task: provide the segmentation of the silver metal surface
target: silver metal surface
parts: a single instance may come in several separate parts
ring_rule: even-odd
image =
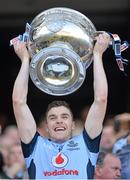
[[[91,21],[87,17],[75,10],[67,8],[52,8],[44,11],[35,17],[31,24],[31,29],[29,33],[29,39],[28,48],[31,56],[30,71],[30,75],[32,80],[37,87],[41,90],[49,94],[58,96],[62,95],[66,95],[71,93],[75,91],[81,86],[84,81],[86,74],[86,70],[90,65],[92,61],[92,53],[94,41],[94,38],[96,31],[95,27]]]

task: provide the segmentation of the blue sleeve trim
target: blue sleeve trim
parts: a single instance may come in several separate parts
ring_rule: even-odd
[[[87,173],[88,179],[93,179],[94,177],[94,173],[95,169],[94,165],[93,167],[89,158],[89,161],[87,167]]]
[[[26,144],[22,142],[21,143],[22,148],[25,159],[26,158],[30,156],[30,153],[31,155],[33,151],[37,140],[38,136],[40,136],[40,135],[37,131],[30,143]]]
[[[84,129],[83,133],[83,137],[86,144],[90,152],[97,153],[99,152],[99,148],[101,137],[101,135],[103,133],[99,133],[101,134],[97,136],[96,138],[92,139],[90,138],[85,129]]]
[[[34,179],[32,180],[36,179],[36,167],[34,163],[34,160],[32,159],[30,164],[30,168],[29,166],[28,171],[29,179]]]

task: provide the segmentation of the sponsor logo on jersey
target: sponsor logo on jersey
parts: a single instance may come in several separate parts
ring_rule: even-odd
[[[67,175],[78,176],[79,174],[78,170],[71,170],[65,169],[61,169],[61,170],[47,171],[43,172],[44,176],[54,176],[65,175],[63,176]]]
[[[53,156],[52,161],[53,166],[56,167],[60,168],[66,166],[66,165],[68,162],[68,157],[64,154],[60,152],[55,156]]]

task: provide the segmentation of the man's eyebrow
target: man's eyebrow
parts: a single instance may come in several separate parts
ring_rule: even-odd
[[[60,115],[65,116],[71,116],[67,113],[63,113]],[[54,114],[50,114],[48,117],[48,118],[57,116]]]
[[[57,116],[54,114],[50,114],[48,117],[48,118]]]
[[[67,116],[71,116],[67,113],[64,113],[60,115]]]

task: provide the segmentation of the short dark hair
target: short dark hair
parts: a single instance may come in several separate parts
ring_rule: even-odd
[[[117,155],[106,151],[102,151],[98,153],[100,154],[98,156],[96,165],[97,165],[101,167],[104,165],[104,161],[107,155],[112,155],[110,156],[117,157],[118,159]]]
[[[47,119],[47,115],[49,111],[49,110],[55,107],[58,107],[63,106],[67,108],[70,112],[73,118],[73,114],[69,104],[65,101],[57,100],[54,101],[52,101],[48,106],[46,110],[45,118],[46,117]]]
[[[101,152],[100,151],[97,159],[97,163],[95,163],[99,166],[103,166],[104,162],[104,160],[106,156],[108,153],[104,151]]]

